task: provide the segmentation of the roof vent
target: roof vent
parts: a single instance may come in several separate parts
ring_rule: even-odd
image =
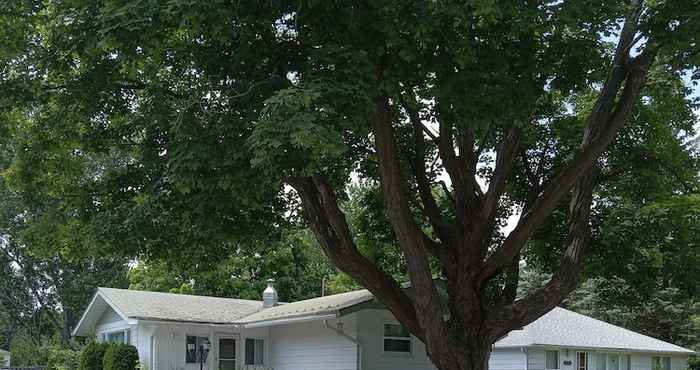
[[[278,300],[278,294],[274,286],[274,279],[267,279],[267,287],[263,293],[263,307],[268,308],[273,307],[277,304]]]

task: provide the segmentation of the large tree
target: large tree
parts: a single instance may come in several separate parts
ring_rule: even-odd
[[[681,73],[693,72],[698,60],[699,5],[693,1],[450,1],[183,1],[54,1],[26,0],[2,4],[0,78],[4,121],[11,122],[19,154],[8,175],[19,193],[42,196],[47,189],[63,195],[55,206],[68,223],[79,218],[100,246],[155,257],[211,258],[251,237],[269,234],[300,211],[324,252],[337,267],[371,291],[423,343],[438,369],[485,369],[492,342],[512,330],[527,324],[559,304],[575,286],[589,237],[593,193],[602,176],[615,176],[614,158],[605,152],[617,139],[640,140],[646,115],[670,99],[680,102],[666,122],[671,141],[679,141],[691,130]],[[356,225],[350,225],[341,205],[350,184],[356,181],[377,185],[414,293],[409,296],[396,279],[359,251]],[[555,219],[565,233],[560,261],[549,282],[516,300],[518,262],[525,247],[542,224]],[[523,207],[516,225],[506,236],[499,229],[516,206]],[[437,279],[445,282],[449,312],[443,312]]]

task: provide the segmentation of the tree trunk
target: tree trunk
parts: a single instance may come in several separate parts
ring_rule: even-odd
[[[459,358],[453,358],[439,354],[434,354],[428,349],[428,354],[435,366],[441,370],[487,370],[491,351],[492,345],[483,340],[475,341],[470,340],[465,343],[450,345],[456,347],[451,352],[456,353]],[[445,352],[441,350],[440,352]]]

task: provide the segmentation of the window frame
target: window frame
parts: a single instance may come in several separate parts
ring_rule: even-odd
[[[263,337],[245,337],[243,341],[243,351],[244,357],[243,362],[243,366],[266,366],[267,356],[266,354],[267,350],[267,340]],[[256,347],[255,344],[256,341],[263,341],[262,348],[262,363],[258,364],[252,363],[248,364],[248,360],[247,346],[248,340],[254,341],[254,346],[253,344],[254,351]],[[255,362],[255,359],[252,360]],[[255,351],[254,356],[255,358]]]
[[[576,362],[575,366],[576,366],[575,370],[588,370],[589,368],[590,356],[588,352],[584,351],[577,351],[576,354]],[[585,365],[583,369],[581,367],[581,359],[580,355],[584,356]]]
[[[672,361],[670,356],[652,356],[651,359],[651,370],[671,370],[672,368]],[[658,359],[659,363],[659,367],[657,369],[656,365],[656,361]]]
[[[198,364],[199,355],[200,339],[205,337],[210,343],[209,355],[205,358],[204,364],[208,364],[211,356],[209,356],[212,352],[211,345],[212,347],[211,341],[208,335],[198,334],[185,334],[185,364]],[[188,346],[188,341],[190,337],[195,337],[195,345],[194,360],[191,362],[188,358],[189,353]]]
[[[119,328],[121,329],[116,329],[104,331],[99,334],[100,340],[105,343],[131,344],[131,328]],[[114,342],[110,341],[110,336],[120,334],[122,335],[122,342]]]
[[[391,320],[382,321],[381,328],[381,347],[383,355],[394,356],[406,356],[408,357],[413,356],[414,348],[413,336],[408,329],[404,327],[401,323]],[[385,344],[386,340],[403,341],[408,342],[409,347],[409,351],[394,351],[386,350],[386,346]],[[402,337],[386,336],[386,325],[399,326],[404,329],[408,332],[408,337]]]
[[[545,350],[545,370],[560,370],[561,366],[560,361],[560,351],[558,350]],[[556,355],[556,367],[549,367],[547,363],[549,353],[555,353]]]

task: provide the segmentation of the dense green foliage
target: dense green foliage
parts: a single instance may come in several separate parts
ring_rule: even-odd
[[[139,362],[138,353],[136,348],[129,344],[109,344],[104,354],[103,361],[103,370],[137,370]]]
[[[106,352],[109,345],[105,343],[95,342],[91,342],[86,345],[82,350],[80,357],[79,365],[78,370],[103,370],[104,357]]]
[[[70,348],[66,348],[58,346],[54,346],[49,349],[47,364],[47,370],[74,370],[78,368],[80,361],[81,352]]]
[[[7,338],[19,333],[39,344],[52,330],[65,333],[95,285],[125,286],[126,261],[139,260],[128,279],[133,288],[255,298],[265,278],[276,277],[284,301],[315,296],[327,276],[332,292],[356,287],[355,281],[329,268],[303,228],[296,178],[320,180],[332,189],[352,235],[345,242],[397,281],[409,280],[406,248],[386,207],[374,124],[377,96],[386,96],[399,182],[411,218],[420,232],[446,246],[458,239],[443,236],[430,217],[469,228],[476,212],[458,197],[460,176],[451,176],[436,136],[449,137],[449,151],[459,154],[478,199],[496,172],[497,155],[510,131],[522,134],[507,178],[480,246],[487,258],[507,237],[502,226],[529,208],[561,171],[578,158],[586,126],[610,70],[617,67],[615,43],[636,2],[576,1],[377,1],[373,2],[285,1],[62,1],[22,0],[0,4],[0,233],[5,241],[0,246],[0,286],[17,287],[0,304],[14,311],[0,323],[31,317],[8,325]],[[621,288],[595,306],[629,312],[629,325],[687,344],[683,320],[654,327],[643,317],[654,307],[686,307],[689,319],[699,287],[698,152],[693,143],[696,119],[688,79],[697,79],[700,6],[695,1],[671,0],[645,2],[628,51],[634,55],[651,49],[655,58],[639,98],[631,102],[628,121],[596,164],[585,277]],[[518,255],[531,267],[555,273],[570,237],[568,194],[545,220]],[[478,292],[479,308],[496,313],[507,277],[500,269]],[[447,279],[448,264],[431,257],[428,265],[433,276]],[[435,198],[436,217],[420,188],[420,174],[426,178],[423,192]],[[613,103],[624,101],[616,90]],[[465,241],[457,251],[473,248]],[[464,329],[458,321],[451,330]]]

